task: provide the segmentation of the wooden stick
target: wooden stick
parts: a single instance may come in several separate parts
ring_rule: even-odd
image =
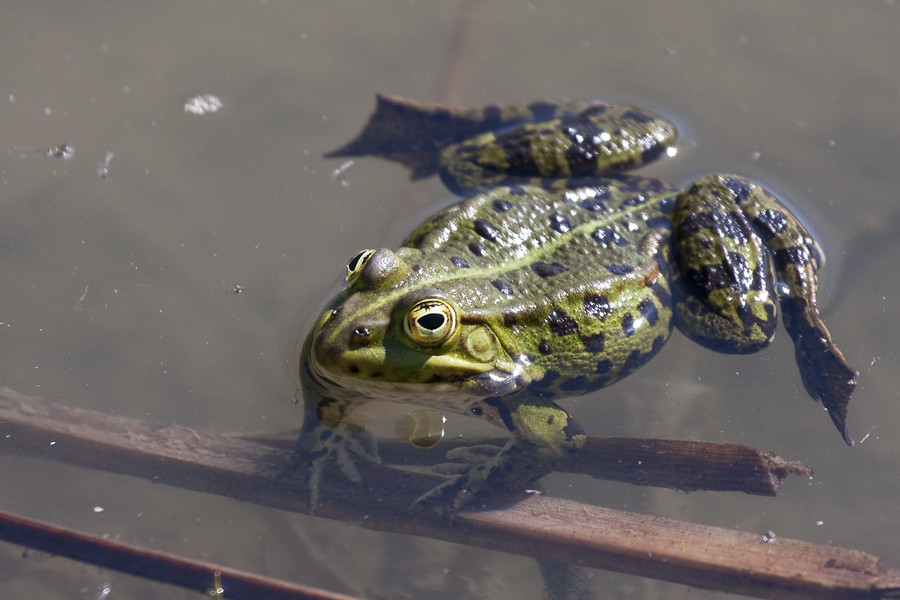
[[[475,509],[459,513],[451,526],[432,513],[409,515],[407,506],[440,479],[435,476],[416,474],[378,465],[359,465],[365,483],[355,486],[338,475],[323,478],[316,515],[353,522],[370,529],[406,533],[561,562],[568,562],[762,598],[834,600],[900,597],[900,571],[882,568],[877,557],[863,552],[787,539],[768,539],[759,535],[613,510],[523,493],[498,495]],[[144,478],[157,482],[297,512],[307,512],[307,492],[299,482],[274,487],[274,477],[289,460],[290,452],[262,444],[173,425],[162,426],[65,407],[7,392],[0,392],[0,452],[23,453]]]
[[[686,491],[730,491],[775,497],[783,479],[789,475],[812,476],[812,470],[801,463],[784,460],[773,453],[741,445],[673,440],[592,437],[574,457],[559,468],[561,472],[586,474],[598,479],[613,480],[638,485],[661,487]],[[414,448],[408,443],[397,440],[379,441],[379,453],[384,464],[419,465],[444,462],[447,450],[476,442],[449,440],[427,451]],[[294,441],[279,443],[271,438],[254,436],[242,438],[293,449]],[[476,441],[480,443],[503,446],[507,439],[495,438]]]
[[[0,511],[0,539],[13,543],[141,577],[203,592],[219,586],[228,600],[254,600],[261,597],[270,600],[362,600],[358,598],[255,574],[207,562],[190,559],[163,552],[114,541]]]

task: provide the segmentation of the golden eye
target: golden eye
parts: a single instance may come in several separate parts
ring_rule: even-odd
[[[440,299],[428,299],[417,302],[409,311],[404,322],[404,332],[413,342],[426,347],[435,347],[443,343],[455,333],[458,327],[456,311],[449,303]]]
[[[348,263],[345,279],[348,286],[355,282],[373,254],[374,254],[376,250],[369,249],[358,252]]]

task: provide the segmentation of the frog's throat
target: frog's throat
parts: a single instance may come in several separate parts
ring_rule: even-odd
[[[313,352],[305,358],[314,384],[323,397],[341,399],[354,404],[377,400],[382,400],[432,406],[463,414],[473,405],[488,397],[512,394],[522,390],[532,381],[525,365],[512,364],[510,369],[494,369],[449,382],[435,383],[416,383],[381,381],[374,381],[326,371],[316,360]]]

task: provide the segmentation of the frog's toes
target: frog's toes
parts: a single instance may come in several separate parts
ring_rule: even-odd
[[[329,431],[324,435],[320,435],[308,453],[306,461],[307,465],[306,482],[310,492],[310,507],[316,507],[318,500],[318,492],[325,466],[329,460],[333,459],[344,476],[353,483],[358,484],[362,482],[362,478],[355,464],[358,459],[373,463],[380,464],[380,458],[377,453],[377,446],[374,438],[367,430],[353,431],[346,429],[337,431]]]
[[[410,507],[411,512],[420,512],[431,507],[440,507],[442,515],[446,520],[451,521],[459,510],[476,499],[479,494],[471,488],[474,481],[469,473],[456,476],[427,492],[414,501]],[[484,485],[484,478],[480,477],[481,484]]]
[[[466,473],[494,458],[501,452],[502,448],[499,446],[485,444],[456,448],[450,451],[446,454],[446,458],[453,462],[441,463],[433,466],[432,470],[437,473],[445,475],[456,475]]]

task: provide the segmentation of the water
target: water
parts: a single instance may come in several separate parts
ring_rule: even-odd
[[[450,69],[449,47],[463,4],[414,2],[77,3],[13,2],[6,5],[0,31],[3,65],[0,83],[0,275],[5,283],[0,302],[0,383],[71,406],[225,432],[280,432],[300,422],[294,397],[293,354],[301,328],[338,284],[345,262],[362,247],[395,246],[422,217],[450,196],[435,183],[408,187],[402,168],[372,159],[358,160],[333,177],[343,163],[320,158],[355,135],[374,105],[374,91],[433,101],[438,93],[468,105],[571,97],[636,102],[676,120],[682,132],[678,155],[649,171],[681,185],[708,171],[733,171],[764,183],[810,224],[828,255],[821,307],[830,332],[861,376],[849,419],[857,447],[845,448],[825,412],[804,393],[785,333],[761,355],[733,357],[706,352],[676,334],[658,358],[628,381],[567,405],[591,434],[669,437],[746,443],[807,463],[816,471],[812,481],[788,480],[779,499],[648,490],[566,476],[549,476],[545,486],[554,493],[602,505],[866,550],[897,568],[899,421],[896,253],[900,76],[897,69],[899,8],[892,2],[572,2],[493,2],[485,5],[462,71]],[[2,509],[155,548],[350,593],[388,596],[539,598],[540,580],[530,559],[359,529],[48,462],[3,456]],[[117,598],[179,597],[179,591],[113,573],[104,573],[4,548],[0,594],[6,597],[93,598],[107,581]],[[596,571],[591,579],[602,598],[707,598],[697,590]],[[186,114],[184,103],[208,93],[223,103],[215,114]],[[75,151],[69,160],[45,152],[67,145]]]

